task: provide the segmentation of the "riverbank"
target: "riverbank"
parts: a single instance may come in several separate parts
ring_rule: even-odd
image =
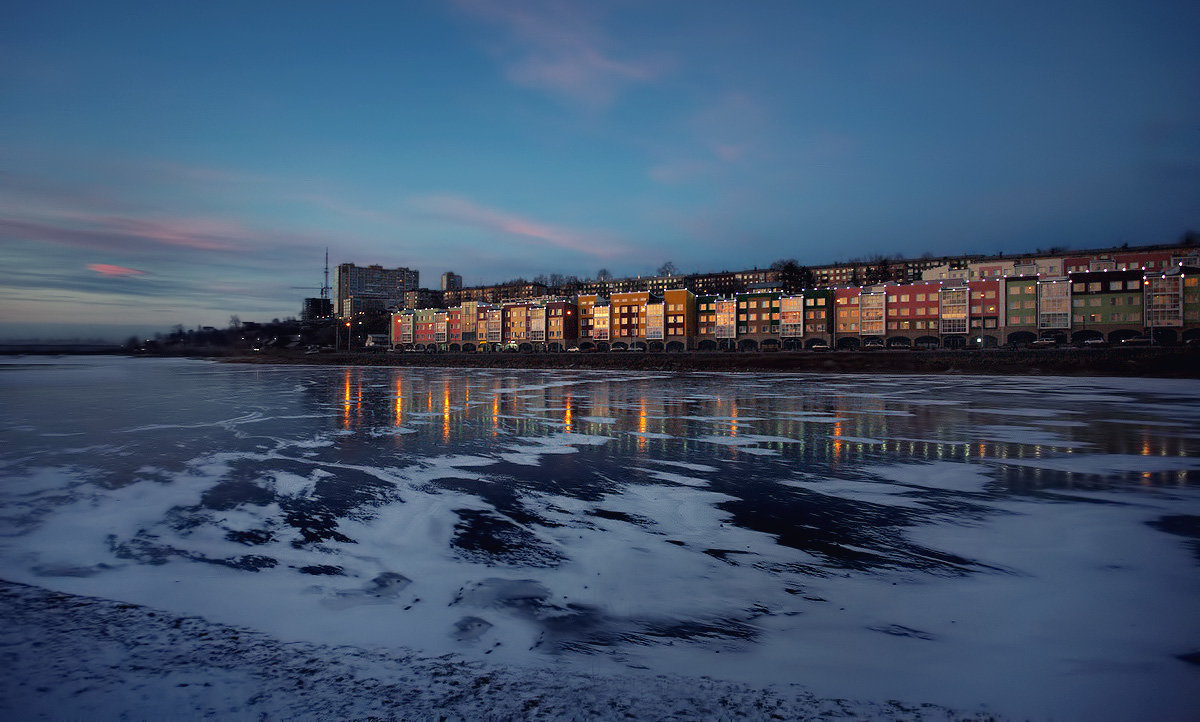
[[[1103,376],[1182,378],[1200,378],[1200,348],[1133,348],[1087,349],[1056,349],[1011,350],[823,352],[709,352],[663,353],[616,352],[604,353],[444,353],[326,352],[315,354],[284,350],[221,358],[225,361],[244,363],[535,369],[580,369],[690,372],[703,371],[802,373],[864,373]]]

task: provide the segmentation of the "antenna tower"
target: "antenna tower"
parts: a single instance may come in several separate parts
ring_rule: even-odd
[[[326,248],[325,253],[324,280],[323,286],[321,288],[321,298],[326,299],[329,297],[330,286],[329,283],[328,248]]]

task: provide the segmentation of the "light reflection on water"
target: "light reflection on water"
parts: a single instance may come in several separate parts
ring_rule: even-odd
[[[738,384],[740,377],[624,378],[608,381],[603,375],[527,373],[524,377],[485,372],[358,368],[338,369],[341,399],[330,401],[319,375],[304,382],[305,400],[315,409],[340,408],[339,428],[356,432],[386,424],[414,429],[417,433],[397,438],[397,444],[418,451],[435,442],[448,446],[504,436],[538,436],[558,431],[612,437],[603,455],[710,454],[719,451],[736,460],[747,448],[771,451],[782,458],[772,463],[756,452],[757,461],[774,468],[832,469],[880,461],[964,461],[1023,459],[1095,453],[1175,457],[1195,454],[1196,437],[1156,424],[1155,405],[1120,403],[1109,406],[1124,424],[1095,418],[1094,403],[1072,404],[1068,394],[1048,405],[1037,394],[1029,399],[1010,395],[989,398],[982,414],[972,409],[982,395],[976,390],[942,385],[937,404],[914,403],[908,388],[920,382],[888,377],[876,394],[869,393],[871,382],[851,385],[836,377],[779,377],[774,384]],[[1098,475],[1093,468],[1082,468],[1077,472],[1013,466],[1004,475],[1028,483],[1068,484]],[[1145,471],[1135,476],[1160,483],[1186,483],[1195,472],[1179,468],[1170,472]],[[778,438],[744,443],[738,438],[747,434]],[[426,422],[432,415],[441,418],[436,429]],[[712,437],[724,437],[735,443],[723,446]],[[1020,386],[1020,380],[988,382]],[[1011,402],[1038,404],[1029,409]],[[1141,417],[1148,425],[1133,424]]]

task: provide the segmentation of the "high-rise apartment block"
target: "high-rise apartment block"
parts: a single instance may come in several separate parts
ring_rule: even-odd
[[[448,270],[447,272],[443,273],[441,279],[441,291],[450,291],[462,289],[462,276]]]
[[[352,314],[356,308],[377,307],[384,308],[403,305],[405,293],[419,288],[419,271],[406,268],[386,269],[379,265],[372,265],[364,267],[345,262],[336,267],[334,304],[336,314],[343,317]]]

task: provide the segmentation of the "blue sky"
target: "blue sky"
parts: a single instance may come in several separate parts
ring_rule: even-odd
[[[35,329],[146,329],[294,316],[320,283],[325,247],[331,261],[413,267],[434,287],[443,270],[455,270],[471,285],[556,272],[587,277],[604,267],[619,275],[645,274],[670,259],[684,272],[763,266],[783,257],[817,264],[880,253],[911,256],[1167,242],[1200,225],[1200,6],[1193,2],[485,2],[13,2],[0,9],[0,246],[0,335],[34,335]]]

